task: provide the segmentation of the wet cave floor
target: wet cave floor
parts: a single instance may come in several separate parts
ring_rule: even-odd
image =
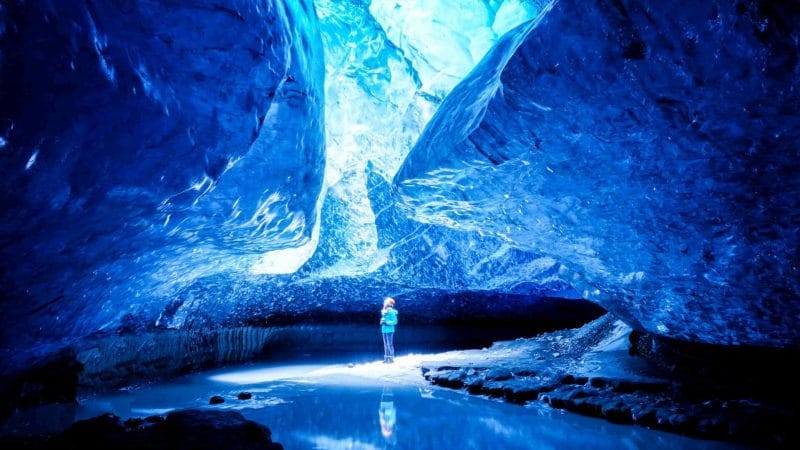
[[[798,417],[789,394],[776,396],[773,389],[760,389],[758,383],[768,384],[772,373],[765,367],[761,377],[721,376],[710,371],[685,373],[676,370],[669,358],[641,354],[641,347],[657,347],[608,314],[581,327],[541,333],[534,337],[499,341],[482,348],[436,352],[414,352],[398,348],[395,364],[383,364],[380,354],[307,353],[283,354],[270,360],[231,365],[211,370],[195,372],[166,381],[127,386],[110,391],[79,392],[77,405],[45,406],[14,417],[5,425],[4,435],[23,435],[33,427],[48,428],[47,422],[82,421],[110,413],[128,428],[162,421],[176,411],[235,412],[272,430],[272,439],[288,449],[459,448],[789,448],[797,442],[797,434],[792,427]]]
[[[419,365],[427,355],[399,356],[393,366],[377,362],[353,365],[345,362],[326,364],[273,363],[248,365],[195,374],[167,383],[132,388],[115,394],[82,398],[77,418],[88,418],[110,411],[124,419],[164,414],[176,409],[197,408],[239,411],[247,418],[268,426],[272,431],[272,439],[288,449],[367,449],[380,448],[435,449],[442,448],[509,449],[554,448],[572,449],[661,448],[745,448],[722,442],[701,440],[645,428],[620,425],[535,403],[523,406],[431,385],[421,376]],[[208,405],[212,396],[222,396],[223,403]],[[242,400],[237,397],[248,392],[252,397]]]

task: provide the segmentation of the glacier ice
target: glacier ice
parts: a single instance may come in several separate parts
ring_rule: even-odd
[[[415,0],[400,2],[392,0],[373,0],[369,6],[369,11],[381,25],[389,40],[399,48],[408,60],[412,61],[414,70],[419,81],[419,90],[426,95],[441,99],[474,68],[487,52],[506,32],[535,17],[550,3],[545,0],[504,0],[487,1],[465,0]]]
[[[224,272],[245,273],[252,262],[267,251],[302,245],[311,238],[324,171],[324,68],[316,15],[311,1],[197,1],[187,5],[159,2],[89,2],[69,0],[54,2],[4,2],[0,10],[0,67],[2,88],[0,109],[2,214],[0,238],[4,338],[64,337],[84,334],[118,323],[122,316],[163,306],[164,298],[196,278]]]
[[[800,221],[800,116],[800,71],[797,38],[800,13],[794,5],[761,3],[615,1],[595,0],[576,5],[557,1],[548,14],[509,33],[447,97],[393,180],[406,213],[418,221],[497,236],[516,248],[534,251],[558,260],[567,269],[566,278],[586,298],[597,301],[633,325],[662,335],[709,343],[763,345],[798,345]]]
[[[530,0],[483,1],[477,0],[408,2],[347,0],[315,0],[325,52],[326,82],[326,144],[327,160],[325,179],[327,204],[323,210],[322,227],[335,227],[325,237],[311,264],[317,268],[320,276],[354,275],[371,272],[385,262],[385,252],[377,245],[379,232],[367,193],[365,171],[368,162],[385,177],[393,176],[445,95],[473,68],[483,55],[506,31],[536,16],[545,2]],[[296,251],[288,250],[293,260],[297,255]]]
[[[0,63],[4,104],[0,117],[3,181],[3,316],[10,325],[3,330],[4,351],[10,352],[22,340],[43,343],[120,329],[218,327],[308,307],[283,301],[333,286],[327,303],[347,309],[347,298],[376,296],[391,290],[435,298],[441,293],[474,290],[522,295],[559,292],[576,296],[558,276],[558,262],[511,248],[493,236],[418,225],[399,214],[388,193],[388,182],[444,97],[505,31],[535,16],[541,3],[519,0],[458,2],[459,14],[470,22],[438,22],[426,11],[433,6],[436,15],[453,14],[446,2],[406,2],[400,11],[378,1],[202,1],[187,7],[149,2],[126,4],[69,0],[55,5],[14,3],[0,7]],[[435,78],[441,55],[458,55],[462,62],[448,69],[448,77]],[[399,16],[421,17],[432,19],[415,25]],[[444,32],[454,40],[432,39]]]
[[[0,5],[0,215],[2,357],[27,344],[29,350],[93,333],[160,328],[191,330],[303,318],[325,310],[346,321],[369,310],[372,301],[388,293],[403,296],[419,313],[444,318],[464,306],[479,314],[506,313],[540,295],[593,299],[636,327],[687,340],[730,344],[797,345],[798,287],[798,102],[797,12],[793,5],[746,2],[735,5],[714,0],[663,5],[647,0],[593,0],[579,4],[533,0],[302,0],[200,0],[191,4],[65,0],[61,2],[5,2]]]
[[[405,323],[424,321],[434,323],[478,320],[488,322],[509,317],[524,317],[531,322],[553,320],[555,310],[560,320],[588,319],[602,310],[583,300],[562,277],[563,266],[552,258],[516,248],[497,238],[476,232],[465,232],[434,224],[422,224],[406,217],[393,197],[391,184],[372,164],[368,164],[366,174],[370,205],[376,213],[378,263],[367,272],[362,270],[344,271],[340,265],[331,270],[328,260],[316,255],[336,252],[337,234],[343,232],[336,222],[321,225],[317,254],[295,273],[265,276],[248,276],[221,274],[205,277],[174,293],[160,311],[150,311],[139,318],[160,328],[197,331],[254,324],[278,326],[298,322],[308,325],[333,322],[343,325],[374,320],[375,303],[388,294],[402,298]],[[335,197],[327,197],[322,209],[322,220],[336,216],[327,210],[342,207]]]

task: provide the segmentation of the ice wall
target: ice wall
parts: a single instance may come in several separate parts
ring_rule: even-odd
[[[800,342],[799,278],[800,218],[800,116],[800,70],[797,41],[800,12],[794,3],[695,1],[666,2],[593,0],[586,2],[558,2],[544,18],[509,33],[444,101],[393,181],[406,214],[421,222],[495,235],[515,247],[551,256],[568,268],[568,281],[586,297],[599,302],[634,325],[667,336],[712,343],[797,346]]]
[[[3,343],[74,336],[118,325],[122,319],[160,308],[173,291],[203,276],[221,273],[244,273],[263,252],[306,244],[317,221],[316,210],[324,172],[323,82],[324,67],[315,11],[310,1],[235,0],[180,2],[141,1],[131,2],[65,0],[56,2],[4,2],[0,7],[0,215],[0,282],[2,294]]]

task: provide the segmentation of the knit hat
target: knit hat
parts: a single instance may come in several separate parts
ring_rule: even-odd
[[[395,304],[395,300],[390,297],[386,297],[384,300],[384,303],[388,303],[389,305],[394,306]]]

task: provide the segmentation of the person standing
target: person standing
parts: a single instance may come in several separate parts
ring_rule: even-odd
[[[394,309],[395,301],[392,297],[386,297],[383,303],[383,307],[381,311],[381,317],[380,322],[384,348],[384,363],[393,363],[395,354],[394,352],[393,339],[395,328],[398,322],[398,311]]]

